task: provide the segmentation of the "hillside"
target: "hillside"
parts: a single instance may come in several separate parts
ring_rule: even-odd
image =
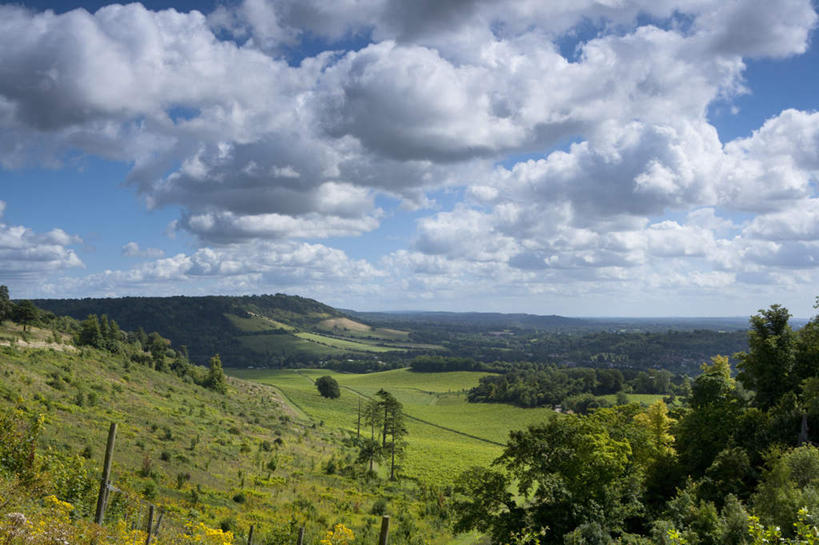
[[[91,314],[106,315],[127,330],[157,331],[164,337],[171,339],[176,349],[185,346],[192,361],[204,365],[212,355],[219,353],[227,367],[274,367],[310,364],[328,358],[375,358],[389,354],[429,348],[409,342],[407,332],[375,328],[351,319],[336,309],[311,299],[281,294],[248,296],[162,297],[136,297],[93,299],[42,299],[33,301],[38,307],[57,314],[82,319]]]
[[[35,487],[0,476],[0,508],[4,511],[38,512],[42,492],[51,492],[73,505],[72,518],[87,521],[93,513],[108,428],[111,421],[119,424],[113,464],[114,487],[107,520],[145,521],[147,501],[162,507],[165,531],[180,530],[190,521],[246,535],[250,524],[256,524],[257,543],[292,543],[294,527],[305,525],[308,543],[314,543],[339,521],[364,538],[377,531],[377,520],[370,512],[396,514],[396,524],[408,530],[402,534],[396,533],[391,542],[410,544],[418,532],[426,542],[441,543],[449,539],[446,531],[410,514],[425,510],[422,491],[411,481],[396,483],[361,478],[353,462],[356,453],[339,430],[325,428],[293,411],[272,387],[229,378],[226,395],[196,385],[169,371],[163,373],[120,356],[93,349],[68,347],[66,336],[33,327],[26,334],[29,344],[44,343],[40,348],[0,345],[0,439],[24,429],[40,415],[45,418],[37,445],[37,460],[44,460],[43,485]],[[0,324],[0,338],[10,343],[24,333],[8,322]]]

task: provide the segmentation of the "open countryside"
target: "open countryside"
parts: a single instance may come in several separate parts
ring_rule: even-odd
[[[314,369],[294,370],[246,370],[230,369],[229,375],[275,386],[294,405],[314,422],[320,422],[326,427],[355,434],[359,397],[365,404],[380,389],[388,390],[403,404],[408,420],[408,447],[401,471],[409,477],[441,485],[451,484],[455,476],[472,465],[487,465],[500,454],[510,430],[521,429],[549,418],[554,412],[549,409],[525,409],[502,404],[471,404],[466,401],[466,391],[478,384],[478,379],[486,373],[459,372],[445,373],[420,373],[402,369],[366,374],[337,373]],[[340,399],[327,399],[319,395],[314,384],[315,379],[326,374],[335,378],[343,388]],[[370,434],[365,428],[361,434]]]

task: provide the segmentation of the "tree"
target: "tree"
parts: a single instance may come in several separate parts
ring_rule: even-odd
[[[219,354],[216,354],[210,359],[208,372],[203,385],[208,388],[223,394],[227,393],[227,387],[226,378],[224,374],[221,360]]]
[[[796,514],[800,508],[805,508],[813,516],[819,515],[819,450],[810,444],[787,451],[772,449],[768,454],[762,479],[753,497],[753,502],[756,513],[764,523],[782,527],[787,535],[792,534],[793,524],[796,520]]]
[[[668,408],[662,400],[658,400],[647,408],[645,412],[638,414],[635,418],[635,423],[645,428],[649,433],[652,448],[658,455],[672,454],[674,438],[670,433],[671,426],[675,421],[668,416]]]
[[[326,398],[335,399],[340,397],[340,388],[338,382],[333,378],[329,376],[323,376],[318,378],[315,383],[319,393]]]
[[[502,455],[493,464],[504,468],[502,472],[478,468],[469,471],[458,479],[456,489],[467,499],[455,501],[456,527],[459,531],[473,528],[490,533],[494,542],[507,543],[519,536],[543,534],[538,540],[544,544],[563,544],[565,535],[576,530],[582,534],[595,523],[608,535],[622,532],[625,520],[641,512],[642,506],[638,500],[639,476],[642,471],[633,454],[637,442],[644,441],[645,434],[633,424],[633,408],[628,407],[614,409],[601,409],[588,416],[557,415],[545,423],[530,427],[525,431],[513,431]],[[514,486],[517,491],[515,497],[508,491]],[[628,440],[632,436],[636,438],[634,445]]]
[[[724,356],[714,356],[711,364],[703,363],[702,372],[693,382],[691,395],[689,399],[690,409],[684,413],[676,430],[676,440],[681,464],[688,473],[695,476],[701,476],[736,433],[742,416],[743,402],[736,389],[735,381],[731,378],[728,358]]]
[[[103,343],[102,336],[98,319],[95,314],[90,314],[80,325],[80,331],[78,337],[78,344],[82,346],[91,346],[97,348],[101,348]]]
[[[30,300],[24,300],[14,306],[14,320],[23,325],[23,330],[26,331],[28,325],[34,322],[37,318],[38,313],[37,309]]]
[[[0,324],[6,319],[11,319],[13,305],[10,300],[8,287],[4,285],[0,285]]]
[[[396,456],[400,457],[403,455],[405,443],[403,439],[407,432],[404,422],[403,408],[401,403],[391,394],[383,389],[380,389],[376,394],[379,399],[378,404],[383,414],[382,448],[389,449],[390,455],[390,480],[395,480],[395,468]]]
[[[801,380],[794,371],[796,360],[796,335],[787,322],[791,315],[787,309],[779,305],[772,305],[769,309],[761,311],[750,319],[751,328],[748,334],[749,353],[737,353],[739,374],[738,378],[745,387],[756,391],[755,404],[764,410],[770,409],[787,392],[794,390]]]
[[[375,436],[375,429],[381,427],[383,415],[380,405],[377,400],[371,400],[364,406],[363,416],[365,424],[370,426],[371,433],[370,438],[362,440],[360,446],[359,461],[368,461],[369,465],[369,471],[373,471],[373,462],[381,457],[382,450],[380,445]]]

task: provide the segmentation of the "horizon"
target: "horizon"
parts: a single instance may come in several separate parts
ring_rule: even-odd
[[[497,312],[589,318],[741,318],[780,303],[801,320],[814,316],[819,284],[819,62],[817,5],[810,0],[780,0],[769,3],[706,1],[578,3],[570,7],[523,2],[334,2],[318,0],[147,1],[125,5],[89,1],[33,0],[0,5],[0,277],[15,299],[274,293],[298,293],[338,308],[366,308],[373,313],[413,307],[419,312]]]
[[[706,321],[717,320],[749,320],[751,316],[733,315],[578,315],[526,312],[508,312],[477,310],[463,310],[405,309],[367,310],[330,306],[343,313],[351,312],[361,314],[437,314],[485,314],[522,315],[540,317],[552,317],[585,320],[684,320],[702,320]],[[209,294],[205,295],[201,294],[194,295],[180,294],[156,296],[150,295],[134,295],[103,297],[32,298],[33,301],[42,300],[71,300],[94,299],[114,299],[130,297],[135,298],[148,298],[157,297],[161,298],[184,297],[248,297],[281,295],[298,297],[316,300],[308,295],[281,293],[245,293],[243,294]],[[805,322],[809,321],[819,314],[815,313],[808,316],[791,315],[791,321]],[[12,301],[20,301],[20,298],[12,298]],[[318,299],[318,303],[325,303]],[[761,308],[757,310],[765,310]]]

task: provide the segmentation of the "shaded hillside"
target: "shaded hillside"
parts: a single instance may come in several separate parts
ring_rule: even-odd
[[[123,329],[157,331],[163,336],[172,339],[175,347],[186,346],[192,361],[203,364],[215,353],[220,353],[227,365],[251,365],[258,362],[259,354],[239,339],[244,333],[281,335],[281,342],[272,342],[264,349],[283,358],[297,357],[304,352],[287,332],[287,328],[307,328],[327,318],[343,316],[338,310],[311,299],[281,294],[233,297],[229,296],[176,297],[134,297],[94,299],[46,299],[33,301],[40,308],[79,319],[83,319],[90,314],[105,315],[117,321]],[[243,320],[257,322],[256,327],[244,324]]]
[[[373,327],[346,317],[342,312],[312,299],[281,294],[248,296],[160,297],[136,297],[93,299],[35,300],[36,306],[59,315],[67,315],[81,320],[90,315],[106,315],[127,330],[155,331],[172,340],[175,348],[186,347],[189,359],[203,365],[216,353],[220,354],[226,367],[286,367],[311,365],[332,358],[339,360],[373,360],[412,351],[436,350],[440,347],[411,342],[407,331]]]

